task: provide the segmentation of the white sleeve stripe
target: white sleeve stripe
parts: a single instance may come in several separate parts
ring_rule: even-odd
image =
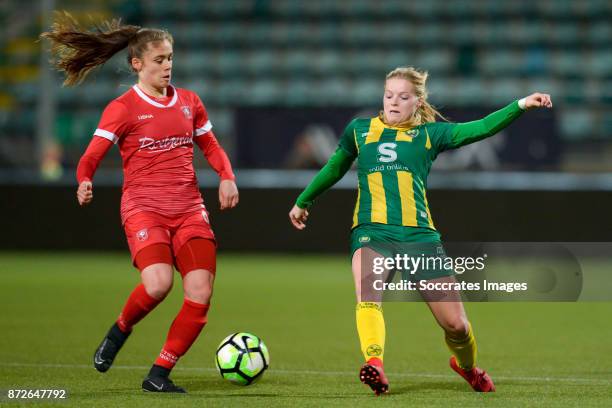
[[[203,127],[196,129],[195,135],[198,136],[200,136],[208,132],[212,129],[212,125],[210,121],[211,120],[208,120]]]
[[[109,140],[114,143],[117,143],[118,139],[118,138],[114,133],[98,128],[94,133],[95,136],[99,136]]]

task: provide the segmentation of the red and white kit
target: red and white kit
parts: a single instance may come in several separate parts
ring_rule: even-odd
[[[125,227],[133,259],[141,248],[154,243],[166,243],[172,246],[175,255],[186,240],[196,237],[214,239],[193,166],[193,142],[200,147],[211,166],[222,179],[234,180],[230,162],[214,135],[206,110],[199,97],[189,90],[168,86],[168,96],[161,98],[154,98],[145,93],[135,84],[131,89],[108,104],[87,150],[80,161],[77,170],[78,183],[92,179],[98,164],[113,144],[118,144],[123,161],[124,180],[121,204],[121,219]],[[150,233],[152,219],[168,221],[166,236],[158,232]],[[194,222],[194,217],[199,217],[202,222]],[[190,220],[182,229],[183,220]]]

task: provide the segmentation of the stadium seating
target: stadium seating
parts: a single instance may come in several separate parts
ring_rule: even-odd
[[[610,113],[612,109],[612,3],[605,0],[574,1],[558,0],[500,2],[492,0],[468,1],[433,0],[429,2],[349,0],[272,1],[262,0],[205,1],[195,0],[151,0],[133,1],[118,0],[92,2],[100,16],[122,16],[125,22],[167,28],[175,37],[175,83],[199,91],[208,106],[228,117],[236,106],[341,106],[374,107],[379,103],[384,73],[399,65],[413,65],[430,71],[430,98],[434,104],[444,107],[479,105],[498,106],[535,89],[553,93],[560,120],[560,135],[570,142],[579,139],[604,139],[612,136]],[[32,45],[40,28],[33,19],[4,40],[0,61],[5,91],[0,96],[0,109],[11,112],[35,109],[38,86],[36,81],[39,47]],[[69,112],[75,105],[93,115],[99,113],[105,103],[125,90],[132,80],[122,54],[108,63],[83,86],[75,89],[56,89],[60,112]],[[9,123],[0,121],[3,137],[33,133],[32,121],[19,121]],[[78,134],[61,138],[84,144],[89,134]],[[9,10],[0,16],[5,21],[15,14]],[[220,134],[230,134],[232,129],[219,127]],[[66,2],[74,8],[79,2]]]

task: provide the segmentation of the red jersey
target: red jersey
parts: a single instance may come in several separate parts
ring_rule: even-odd
[[[193,165],[193,146],[194,140],[204,151],[211,164],[223,179],[234,179],[227,157],[216,141],[207,113],[199,97],[193,92],[171,86],[168,88],[169,102],[164,105],[146,94],[135,84],[131,89],[111,102],[104,111],[94,135],[118,144],[123,161],[124,184],[121,205],[121,217],[123,222],[132,215],[142,211],[152,211],[166,216],[173,217],[200,210],[203,206]],[[81,160],[77,174],[79,181],[92,178],[98,161],[97,156],[93,166],[82,165],[94,145],[93,141]],[[210,157],[219,159],[219,155],[224,156],[215,164]]]

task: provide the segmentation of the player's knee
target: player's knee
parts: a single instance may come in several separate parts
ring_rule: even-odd
[[[214,274],[204,269],[197,269],[187,273],[183,277],[184,296],[195,302],[199,303],[208,304],[212,296],[214,279]]]
[[[192,280],[188,282],[185,282],[184,291],[185,296],[189,299],[195,302],[199,303],[208,304],[212,296],[213,289],[212,288],[212,281],[208,281],[207,279],[199,279],[195,280]]]
[[[159,271],[159,273],[148,273],[145,277],[143,274],[143,283],[145,287],[146,292],[152,297],[156,299],[161,299],[165,298],[172,288],[173,282],[173,278],[172,273],[165,273],[165,271]]]
[[[145,284],[145,289],[148,294],[152,297],[156,299],[162,299],[166,297],[170,291],[172,287],[172,281],[167,281],[162,279],[154,282],[150,282],[149,285]]]
[[[150,287],[145,286],[147,293],[152,297],[156,299],[162,299],[166,297],[170,291],[172,287],[172,283],[160,282],[155,283],[148,286]]]
[[[450,319],[445,323],[444,328],[448,335],[454,337],[458,337],[465,336],[468,332],[468,322],[465,318],[461,317]]]
[[[199,303],[206,304],[210,303],[210,300],[212,296],[212,286],[200,285],[202,286],[198,286],[187,288],[185,288],[184,293],[187,298],[195,302]]]

